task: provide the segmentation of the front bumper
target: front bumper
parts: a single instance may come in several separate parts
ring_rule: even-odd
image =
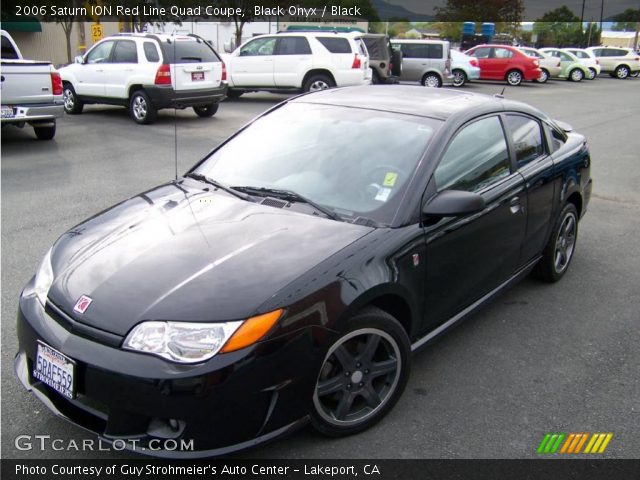
[[[151,85],[145,86],[145,90],[148,94],[153,104],[157,109],[168,108],[183,108],[209,105],[213,103],[218,103],[226,97],[228,87],[227,83],[221,83],[220,87],[205,89],[177,91],[170,85],[165,86]]]
[[[64,108],[62,103],[58,104],[36,105],[2,105],[3,109],[6,107],[12,108],[14,116],[9,118],[1,118],[2,123],[40,122],[52,122],[53,120],[62,116],[64,112]]]
[[[176,458],[221,455],[252,446],[288,432],[304,424],[311,406],[313,389],[324,351],[318,338],[326,338],[325,329],[310,327],[232,353],[217,355],[205,363],[193,365],[175,364],[153,356],[127,351],[100,343],[74,333],[50,317],[34,297],[22,296],[18,313],[18,328],[19,350],[15,360],[15,369],[20,382],[56,414],[110,442],[118,441],[133,442],[126,447],[139,453]],[[77,394],[75,399],[69,400],[33,377],[32,371],[38,339],[77,361],[74,376]],[[147,449],[152,441],[167,440],[193,440],[192,448],[186,451]]]

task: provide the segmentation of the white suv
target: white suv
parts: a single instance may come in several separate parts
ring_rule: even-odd
[[[84,104],[94,103],[122,105],[128,107],[133,120],[141,124],[149,124],[155,121],[158,109],[192,107],[199,117],[210,117],[216,113],[219,102],[225,98],[227,89],[225,66],[220,57],[208,43],[196,35],[134,34],[116,34],[105,38],[92,47],[84,56],[76,57],[76,62],[59,70],[63,83],[63,92],[65,111],[70,114],[81,114]]]
[[[257,36],[246,42],[225,58],[229,74],[229,97],[238,97],[244,92],[261,90],[274,92],[291,91],[314,91],[334,87],[369,84],[372,76],[369,66],[369,55],[362,39],[351,35],[325,31],[304,32],[298,31]]]

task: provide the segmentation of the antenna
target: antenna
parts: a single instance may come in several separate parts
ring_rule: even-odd
[[[178,179],[178,147],[177,124],[177,106],[174,102],[174,156],[175,178],[176,183]],[[172,39],[174,54],[173,59],[174,63],[174,67],[171,71],[172,73],[172,77],[173,89],[177,88],[176,72],[174,71],[176,70],[175,66],[177,62],[176,41],[175,37],[176,33],[176,28],[174,27],[172,34]]]

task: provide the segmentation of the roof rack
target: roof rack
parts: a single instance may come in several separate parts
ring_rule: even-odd
[[[307,29],[297,29],[293,30],[282,30],[277,32],[277,34],[285,34],[308,33],[316,33],[331,34],[346,33],[344,32],[340,32],[333,30],[327,30]]]

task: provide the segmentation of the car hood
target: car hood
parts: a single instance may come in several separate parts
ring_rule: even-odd
[[[103,212],[66,232],[55,244],[51,257],[55,277],[48,299],[77,321],[117,335],[124,335],[136,324],[145,320],[167,320],[209,322],[243,319],[256,313],[261,304],[313,266],[370,232],[371,228],[245,201],[219,191],[204,191],[199,183],[189,180],[183,182],[167,184],[132,198]],[[93,299],[84,313],[74,312],[74,305],[83,294]]]

